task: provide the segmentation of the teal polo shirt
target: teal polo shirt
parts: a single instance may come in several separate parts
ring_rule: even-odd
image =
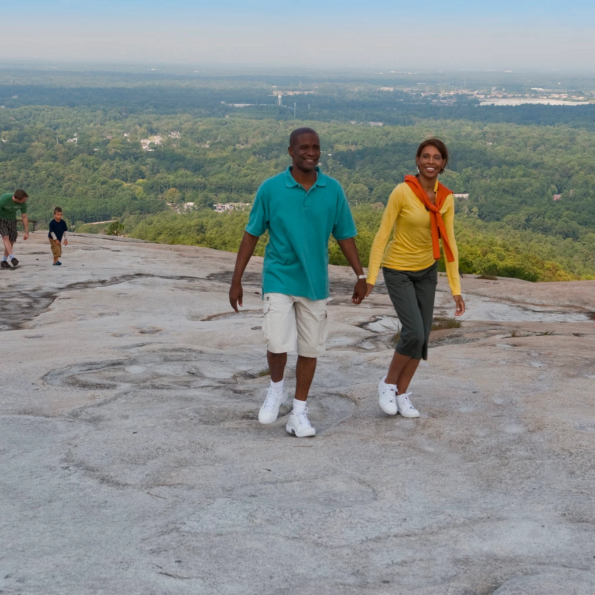
[[[292,178],[290,166],[286,171],[266,180],[257,191],[246,230],[251,235],[260,236],[268,229],[270,238],[265,253],[263,275],[263,293],[276,293],[304,297],[313,300],[327,299],[329,295],[328,262],[328,245],[331,233],[337,241],[357,236],[356,227],[344,192],[338,181],[323,174],[319,167],[317,181],[308,192]]]

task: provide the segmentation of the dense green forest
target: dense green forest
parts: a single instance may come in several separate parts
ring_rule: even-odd
[[[370,77],[361,79],[266,76],[193,77],[187,74],[155,75],[143,73],[50,73],[0,69],[0,188],[5,192],[21,186],[30,193],[30,217],[48,221],[55,204],[63,207],[67,220],[81,230],[84,223],[120,219],[128,233],[157,241],[205,245],[228,250],[236,250],[247,213],[217,214],[211,208],[217,202],[250,202],[261,181],[288,166],[287,141],[290,130],[303,124],[317,128],[323,144],[322,169],[341,181],[358,220],[360,249],[367,254],[389,193],[405,174],[414,172],[414,151],[421,140],[433,134],[447,142],[453,158],[442,182],[458,193],[469,193],[469,200],[457,200],[462,271],[509,275],[537,281],[595,276],[595,173],[588,165],[595,155],[595,105],[569,107],[540,105],[509,107],[478,106],[477,100],[463,92],[446,106],[437,101],[439,91],[456,83],[440,77],[425,85],[426,94],[391,86],[391,92],[378,91],[378,82]],[[332,262],[341,263],[341,255],[331,246]],[[282,106],[272,92],[285,92]],[[472,84],[488,85],[481,77]]]

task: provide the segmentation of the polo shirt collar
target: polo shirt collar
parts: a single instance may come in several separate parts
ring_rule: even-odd
[[[287,187],[295,187],[299,185],[297,181],[293,177],[291,173],[292,167],[293,166],[289,166],[285,172],[285,181]],[[325,176],[322,172],[319,166],[316,167],[317,175],[317,179],[313,186],[319,186],[323,187],[327,185],[326,184]]]

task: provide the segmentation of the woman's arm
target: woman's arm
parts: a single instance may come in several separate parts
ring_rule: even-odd
[[[401,208],[401,192],[398,186],[393,191],[390,196],[382,218],[380,226],[373,243],[370,254],[367,282],[368,286],[368,296],[376,282],[379,271],[387,244]]]
[[[448,237],[448,242],[451,248],[454,258],[453,262],[448,262],[445,256],[446,270],[449,284],[456,306],[455,316],[461,316],[465,311],[465,304],[461,294],[461,286],[459,270],[458,251],[454,230],[454,217],[455,211],[454,202],[454,198],[452,195],[446,200],[449,201],[446,211],[442,215],[445,225]]]

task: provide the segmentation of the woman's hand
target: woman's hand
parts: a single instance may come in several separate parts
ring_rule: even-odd
[[[366,286],[367,286],[366,293],[365,297],[367,298],[372,292],[374,288],[374,285],[367,283]]]
[[[464,314],[466,309],[464,300],[463,299],[461,295],[454,295],[453,298],[455,302],[456,306],[455,316],[460,316]]]

